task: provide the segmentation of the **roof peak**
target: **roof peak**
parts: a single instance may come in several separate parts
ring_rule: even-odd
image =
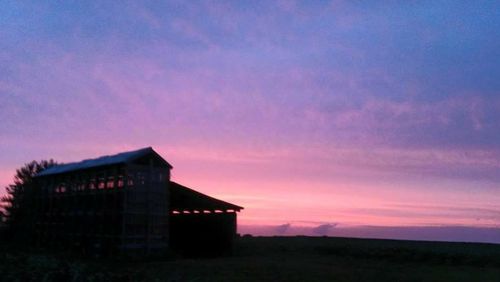
[[[85,159],[81,161],[64,164],[59,165],[51,167],[37,174],[36,176],[43,176],[48,175],[59,174],[77,170],[86,169],[116,164],[129,162],[146,155],[152,153],[156,154],[159,157],[171,168],[172,166],[157,153],[153,149],[151,146],[140,149],[118,153],[113,155],[106,155],[95,158],[89,159]]]

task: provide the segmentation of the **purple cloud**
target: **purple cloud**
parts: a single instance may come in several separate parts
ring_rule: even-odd
[[[291,226],[291,224],[289,223],[285,224],[283,224],[276,227],[276,234],[278,235],[282,235],[286,234],[286,233],[289,229]]]
[[[323,224],[316,227],[312,229],[312,232],[317,235],[324,236],[330,235],[329,234],[330,230],[336,227],[338,225],[335,223],[333,224]]]

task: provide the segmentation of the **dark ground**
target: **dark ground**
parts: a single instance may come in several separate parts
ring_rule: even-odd
[[[190,259],[159,258],[140,261],[125,261],[121,259],[80,259],[59,254],[50,254],[16,249],[5,244],[0,244],[0,281],[7,281],[500,281],[500,245],[488,244],[427,242],[339,238],[297,237],[245,237],[237,239],[233,256],[220,258]]]

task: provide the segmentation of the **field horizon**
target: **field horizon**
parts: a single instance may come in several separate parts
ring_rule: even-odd
[[[194,258],[175,256],[158,257],[141,260],[128,260],[121,258],[78,258],[60,254],[52,254],[17,250],[2,243],[3,251],[0,256],[0,271],[8,281],[60,281],[60,279],[72,281],[333,281],[496,281],[500,280],[500,245],[487,243],[466,243],[331,237],[292,236],[241,236],[236,239],[232,256],[205,258]]]

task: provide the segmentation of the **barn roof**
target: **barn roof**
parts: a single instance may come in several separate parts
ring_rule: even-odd
[[[89,159],[78,162],[71,163],[54,166],[47,169],[41,172],[36,175],[37,177],[42,176],[65,173],[73,171],[117,164],[126,163],[133,161],[150,154],[154,154],[162,160],[170,169],[172,166],[150,147],[146,147],[141,149],[127,152],[123,152],[118,154],[113,155],[103,156],[93,159]]]
[[[170,206],[171,210],[220,210],[222,211],[229,210],[239,211],[244,208],[215,198],[209,196],[196,191],[185,186],[179,184],[175,182],[170,182]]]

